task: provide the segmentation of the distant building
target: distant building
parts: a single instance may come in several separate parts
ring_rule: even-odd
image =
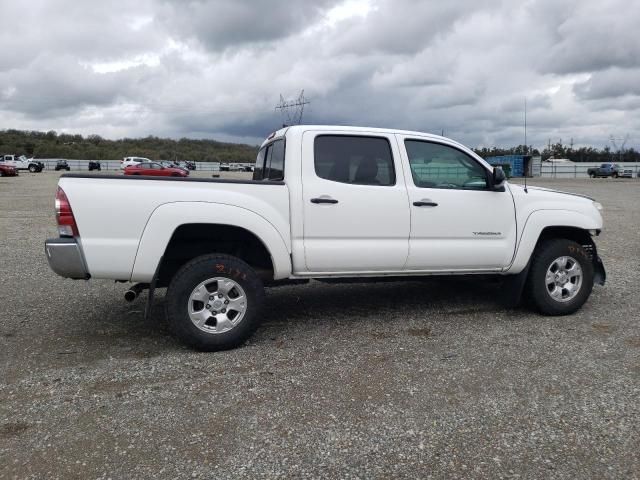
[[[500,166],[504,170],[507,177],[521,177],[526,176],[530,177],[534,175],[537,170],[539,173],[539,168],[534,168],[534,163],[536,163],[539,167],[540,157],[533,157],[529,155],[503,155],[499,156],[491,156],[484,159],[493,166]]]

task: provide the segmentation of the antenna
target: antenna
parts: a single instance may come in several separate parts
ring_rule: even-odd
[[[524,102],[524,152],[525,156],[528,152],[527,151],[527,99],[525,95]],[[524,164],[524,156],[523,159],[523,163],[524,171],[523,169],[524,177],[524,192],[528,194],[527,183],[527,170],[528,164],[526,167]]]
[[[527,99],[525,95],[524,102],[524,139],[525,155],[527,152]]]
[[[280,96],[280,102],[275,108],[276,110],[280,110],[284,121],[283,127],[290,125],[298,125],[301,123],[304,110],[304,106],[311,103],[304,97],[304,88],[295,100],[286,100],[281,93]]]

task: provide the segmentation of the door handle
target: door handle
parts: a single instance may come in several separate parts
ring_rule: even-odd
[[[413,205],[419,207],[435,207],[439,204],[428,199],[424,199],[422,200],[413,202]]]
[[[315,204],[337,204],[338,200],[328,197],[320,197],[318,198],[312,198],[310,201]]]

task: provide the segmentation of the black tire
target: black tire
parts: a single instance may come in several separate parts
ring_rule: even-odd
[[[34,173],[36,173],[37,169],[38,168],[34,165],[30,165],[28,168],[29,172]]]
[[[245,262],[235,257],[221,254],[211,254],[198,257],[183,265],[173,277],[167,290],[165,301],[167,318],[171,329],[179,339],[191,347],[203,351],[218,351],[234,348],[244,343],[258,327],[264,298],[264,288],[262,282],[256,272]],[[244,291],[247,303],[243,318],[231,330],[221,333],[206,332],[197,327],[191,320],[188,311],[191,294],[198,285],[209,279],[218,277],[227,278],[237,283]]]
[[[613,173],[613,178],[617,179],[619,177],[618,173]]]
[[[593,288],[594,278],[593,264],[588,254],[581,245],[573,241],[565,239],[554,239],[545,241],[537,247],[533,255],[527,283],[527,293],[534,306],[543,314],[553,316],[566,315],[576,312],[587,300]],[[555,260],[564,256],[570,257],[576,261],[582,270],[582,282],[575,296],[569,300],[559,301],[552,297],[546,282],[547,271]]]
[[[591,173],[589,174],[590,178],[596,178],[596,175],[593,173]]]

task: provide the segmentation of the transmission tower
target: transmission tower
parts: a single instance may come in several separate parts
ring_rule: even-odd
[[[609,138],[614,148],[617,152],[619,157],[619,161],[621,161],[622,155],[624,153],[624,149],[626,144],[629,139],[629,134],[628,134],[623,138],[616,138],[612,135],[611,134]],[[621,141],[622,141],[622,143],[618,149],[618,146],[616,140]]]
[[[280,110],[283,118],[283,126],[295,125],[299,125],[302,120],[305,105],[311,104],[304,96],[304,88],[297,98],[292,100],[286,100],[281,93],[280,96],[280,102],[275,108],[276,110]]]

